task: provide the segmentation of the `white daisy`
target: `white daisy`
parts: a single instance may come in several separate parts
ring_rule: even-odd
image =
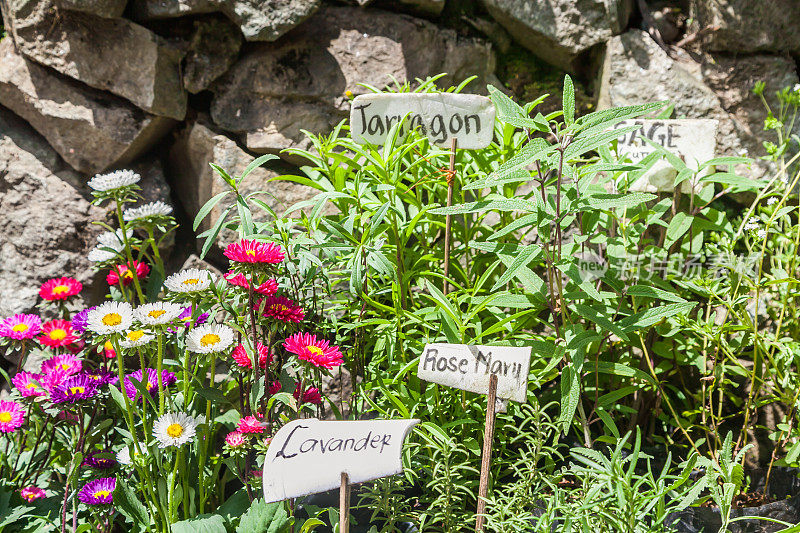
[[[172,322],[182,313],[184,308],[180,304],[167,302],[155,302],[141,305],[134,310],[134,315],[137,320],[144,325],[149,326],[156,326],[168,324]]]
[[[191,352],[198,353],[212,353],[221,352],[225,350],[233,343],[234,333],[232,329],[224,325],[214,324],[207,324],[195,328],[189,332],[186,338],[186,346]]]
[[[132,185],[140,181],[141,177],[139,174],[131,170],[118,170],[105,174],[99,174],[90,179],[88,183],[89,187],[96,191],[103,192],[111,191]]]
[[[196,419],[184,413],[166,413],[159,418],[154,424],[153,429],[153,435],[159,444],[159,448],[165,448],[171,446],[181,446],[192,440],[196,432],[196,428],[198,423]]]
[[[117,229],[116,231],[112,232],[107,231],[99,235],[97,239],[99,244],[98,247],[107,248],[111,249],[117,252],[121,252],[124,247],[124,243],[125,239],[121,230]],[[133,237],[133,229],[126,230],[126,236],[129,241]]]
[[[161,201],[156,201],[138,207],[125,210],[123,214],[123,219],[126,221],[130,221],[153,217],[162,217],[172,214],[173,208]]]
[[[128,466],[132,464],[131,455],[131,451],[129,446],[124,446],[120,451],[115,454],[117,462],[121,463],[120,464]],[[137,456],[141,454],[134,450],[133,455]],[[141,455],[145,454],[143,451]]]
[[[129,329],[133,321],[133,311],[129,303],[123,302],[106,302],[96,307],[89,312],[87,316],[87,329],[99,335],[104,335],[118,333],[122,333]]]
[[[99,248],[101,247],[95,247],[88,253],[87,258],[90,262],[103,262],[110,261],[116,258],[118,254]]]
[[[203,269],[193,268],[181,271],[170,276],[165,280],[164,285],[169,291],[179,293],[190,293],[199,292],[208,289],[217,277],[212,272]]]
[[[120,346],[123,348],[132,348],[142,346],[152,341],[155,337],[141,329],[134,329],[127,332],[122,340],[120,340]]]

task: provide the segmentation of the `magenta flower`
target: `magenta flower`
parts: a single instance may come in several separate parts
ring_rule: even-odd
[[[130,378],[142,383],[146,390],[150,392],[151,396],[155,396],[158,391],[158,376],[157,371],[151,368],[145,368],[146,379],[144,379],[142,370],[138,370],[126,375],[124,382],[124,386],[126,393],[131,400],[137,399],[138,391],[136,387]],[[175,374],[162,369],[162,383],[164,388],[168,387],[176,382],[176,378]]]
[[[284,260],[285,255],[280,246],[273,243],[269,243],[245,239],[243,239],[238,242],[229,244],[223,254],[232,262],[255,264],[276,264]]]
[[[98,457],[99,454],[104,454],[112,456],[114,454],[106,450],[95,450],[86,455],[82,464],[83,466],[87,466],[101,470],[110,469],[115,467],[119,464],[116,460],[110,457]]]
[[[115,489],[116,479],[112,477],[106,478],[98,478],[87,483],[77,495],[80,501],[89,505],[96,505],[109,504],[113,503],[113,493]]]
[[[7,433],[13,432],[23,425],[25,417],[25,411],[23,406],[15,401],[0,401],[0,432]]]
[[[284,341],[283,345],[286,350],[297,355],[300,360],[307,361],[315,366],[323,368],[330,369],[343,364],[343,357],[337,346],[331,346],[329,342],[325,340],[318,340],[316,336],[308,333],[298,333],[291,336]]]
[[[79,373],[82,369],[82,360],[71,354],[64,354],[52,357],[43,362],[41,368],[41,373],[45,375],[52,373],[54,371],[61,371],[68,375],[73,375]]]
[[[41,376],[37,374],[23,371],[16,374],[12,380],[13,384],[23,397],[33,397],[47,395],[40,382]]]
[[[88,322],[88,315],[95,307],[90,308],[86,308],[72,316],[71,322],[73,331],[79,334],[85,333]]]
[[[92,398],[97,394],[98,388],[98,382],[82,374],[69,377],[53,390],[51,394],[51,401],[56,404],[63,403],[73,403]]]
[[[293,395],[299,404],[308,403],[318,405],[322,403],[322,398],[319,389],[315,387],[308,387],[301,395],[301,383],[297,382]]]
[[[12,316],[4,319],[0,324],[0,336],[14,340],[29,340],[39,334],[42,328],[42,321],[37,315],[29,314],[16,314]]]
[[[264,428],[261,422],[251,415],[243,418],[239,421],[237,429],[239,433],[264,433]]]
[[[226,444],[231,448],[238,448],[242,446],[246,443],[246,439],[243,433],[237,431],[233,431],[228,434],[225,439]]]
[[[304,311],[297,303],[290,299],[282,296],[271,296],[258,302],[258,308],[263,310],[262,312],[263,316],[289,323],[298,323],[304,320],[305,316]]]
[[[44,490],[40,488],[33,486],[29,486],[21,489],[20,492],[20,496],[28,502],[32,502],[38,499],[45,498],[46,494]]]

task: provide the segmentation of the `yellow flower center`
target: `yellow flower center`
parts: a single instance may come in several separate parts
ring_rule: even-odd
[[[128,333],[127,337],[129,341],[136,341],[143,337],[144,335],[144,331],[142,330],[135,330]]]
[[[67,337],[67,332],[63,329],[59,328],[51,331],[49,335],[52,340],[60,341]]]
[[[145,386],[147,391],[150,391],[154,386],[154,384],[152,382],[148,381]]]
[[[274,307],[276,313],[277,312],[288,312],[289,310],[287,306],[282,304],[279,304]]]
[[[92,495],[96,498],[106,498],[110,496],[111,492],[106,490],[100,490],[96,492]]]
[[[131,270],[125,270],[127,271],[123,272],[122,277],[124,279],[133,279],[133,274]]]
[[[38,386],[35,383],[31,382],[29,382],[26,386],[27,389],[34,389]]]
[[[56,285],[52,290],[53,294],[58,295],[63,294],[70,291],[68,290],[70,290],[68,286],[64,285]]]
[[[152,318],[157,319],[166,313],[166,311],[162,309],[156,309],[151,311],[147,314]]]
[[[255,250],[247,250],[246,249],[245,254],[249,256],[253,256],[253,258],[256,254]]]
[[[11,413],[7,411],[2,411],[4,412],[0,412],[0,422],[3,423],[7,423],[11,421],[12,417]]]
[[[23,323],[19,323],[12,327],[12,331],[16,332],[18,333],[27,331],[29,328],[28,324]]]
[[[63,363],[59,366],[63,369],[61,370],[67,371],[71,369],[72,365],[68,363]]]
[[[72,394],[84,393],[86,389],[82,386],[75,386],[69,388],[69,392]]]
[[[201,345],[205,347],[206,346],[213,345],[219,343],[221,339],[218,335],[211,333],[203,335],[200,341]]]
[[[198,278],[190,278],[185,280],[181,283],[184,285],[195,285],[201,282],[200,281]]]
[[[122,317],[117,313],[112,312],[105,315],[102,319],[102,323],[107,326],[116,326],[122,323]]]
[[[166,431],[169,436],[173,438],[177,438],[181,436],[184,430],[181,425],[177,423],[173,423],[167,427]]]
[[[110,341],[106,341],[104,344],[104,350],[113,351],[113,345]]]
[[[308,346],[307,349],[310,353],[316,356],[320,356],[324,353],[322,349],[316,346]]]

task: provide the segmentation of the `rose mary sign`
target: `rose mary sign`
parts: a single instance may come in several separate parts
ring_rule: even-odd
[[[299,419],[284,425],[273,438],[268,450],[263,467],[263,487],[265,502],[273,502],[338,488],[343,474],[347,474],[350,483],[360,483],[403,472],[401,453],[406,435],[419,419],[352,421],[320,421],[316,419]]]
[[[482,96],[470,94],[436,93],[399,93],[395,94],[370,94],[357,96],[352,103],[350,119],[351,137],[358,143],[382,144],[392,126],[403,121],[403,132],[415,129],[438,145],[450,146],[455,139],[459,148],[470,149],[484,148],[490,144],[493,136],[495,113],[494,107],[490,99]]]

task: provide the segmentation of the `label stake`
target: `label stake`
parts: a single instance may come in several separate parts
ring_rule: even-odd
[[[452,215],[447,213],[446,217],[444,261],[444,273],[443,294],[447,294],[449,290],[449,285],[447,280],[449,276],[451,238],[451,231]],[[453,136],[451,144],[451,151],[449,161],[449,170],[447,176],[448,191],[447,192],[447,207],[452,207],[452,201],[455,176],[455,160],[457,145],[457,139]]]
[[[485,431],[482,454],[480,480],[479,486],[477,508],[476,513],[477,515],[475,533],[482,533],[484,529],[486,503],[485,499],[487,495],[490,472],[492,452],[493,438],[494,433],[498,378],[496,374],[491,374],[490,378],[485,425]]]
[[[349,533],[349,528],[350,496],[349,477],[347,473],[343,472],[341,474],[341,480],[339,506],[339,533]]]

